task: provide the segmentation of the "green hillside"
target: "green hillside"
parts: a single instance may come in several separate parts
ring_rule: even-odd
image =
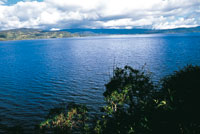
[[[0,34],[0,41],[13,40],[19,40],[36,39],[42,39],[46,38],[44,39],[51,38],[59,38],[74,37],[81,36],[77,34],[73,34],[66,31],[45,31],[34,29],[13,29],[15,30],[11,30],[1,31]]]

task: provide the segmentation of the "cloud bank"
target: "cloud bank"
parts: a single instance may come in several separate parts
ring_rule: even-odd
[[[129,29],[134,28],[141,28],[164,29],[168,29],[182,27],[194,27],[200,25],[200,0],[44,0],[43,2],[33,1],[20,1],[13,5],[6,5],[6,0],[0,0],[0,30],[12,29],[17,28],[31,28],[54,29],[81,28],[123,28]]]

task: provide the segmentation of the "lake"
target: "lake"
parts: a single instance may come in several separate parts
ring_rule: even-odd
[[[118,35],[108,36],[88,37],[57,39],[30,40],[20,41],[6,41],[0,42],[0,124],[3,125],[11,126],[15,124],[21,125],[27,128],[34,124],[37,124],[44,119],[50,109],[60,105],[61,103],[74,102],[85,104],[90,108],[93,113],[97,112],[99,108],[104,105],[104,98],[102,94],[105,90],[104,84],[106,84],[111,76],[114,67],[122,67],[126,65],[130,65],[138,70],[144,66],[148,70],[152,72],[153,79],[156,83],[164,76],[188,64],[200,65],[200,34],[156,34],[152,35],[148,35]]]

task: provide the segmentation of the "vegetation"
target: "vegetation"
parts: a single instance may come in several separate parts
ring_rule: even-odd
[[[66,109],[64,108],[56,108],[51,110],[48,116],[48,119],[40,124],[40,132],[42,133],[46,133],[53,132],[57,134],[74,133],[82,133],[86,132],[87,128],[87,124],[86,123],[88,119],[87,114],[88,110],[87,110],[86,106],[74,104],[75,103],[69,103]]]
[[[159,116],[164,117],[161,121],[166,123],[161,126],[166,128],[166,133],[168,129],[168,133],[173,132],[181,133],[186,134],[195,134],[200,133],[200,110],[198,106],[199,106],[200,100],[199,96],[200,94],[200,67],[196,66],[193,66],[189,65],[181,70],[177,72],[176,72],[172,75],[168,76],[162,80],[162,87],[161,91],[162,95],[161,98],[167,102],[167,106],[165,110],[165,114]]]
[[[2,31],[0,33],[0,41],[13,40],[21,40],[34,39],[57,38],[75,37],[81,36],[82,35],[74,34],[70,33],[66,31],[45,31],[34,29],[16,29],[12,30]]]
[[[148,122],[147,118],[148,119],[147,115],[149,110],[147,109],[150,101],[152,97],[152,95],[154,88],[153,84],[150,79],[150,76],[145,74],[144,72],[137,70],[134,69],[126,65],[124,69],[117,68],[114,72],[114,76],[113,76],[108,84],[106,84],[106,91],[104,94],[107,104],[103,109],[103,110],[105,114],[98,124],[102,127],[98,130],[99,126],[95,127],[96,134],[97,133],[116,133],[114,134],[121,133],[136,133],[141,132],[143,133],[149,130]]]
[[[48,130],[53,130],[54,133],[60,132],[65,133],[109,134],[174,134],[200,134],[200,111],[199,107],[200,97],[199,99],[200,91],[200,66],[193,66],[189,65],[178,71],[177,71],[161,80],[160,85],[155,86],[151,80],[151,75],[144,70],[138,70],[134,69],[129,66],[125,66],[124,68],[116,68],[114,71],[114,75],[106,85],[106,90],[104,94],[107,105],[103,107],[101,116],[89,122],[86,107],[78,105],[73,105],[76,107],[68,108],[67,112],[62,112],[56,115],[40,124],[40,129],[48,128]]]

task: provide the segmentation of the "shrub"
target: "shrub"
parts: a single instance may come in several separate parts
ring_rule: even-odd
[[[86,123],[88,119],[87,114],[88,110],[87,110],[86,106],[80,105],[78,105],[74,103],[70,103],[67,107],[67,109],[63,108],[59,108],[53,109],[51,110],[49,116],[50,118],[41,123],[40,126],[41,133],[51,133],[66,134],[75,132],[84,133],[85,130],[87,126]]]
[[[147,112],[146,109],[148,104],[152,98],[152,95],[154,91],[154,86],[151,80],[150,75],[143,70],[141,71],[134,69],[129,66],[126,66],[122,69],[117,67],[114,71],[114,75],[106,85],[106,90],[104,93],[105,99],[107,103],[107,105],[103,108],[104,114],[101,120],[98,121],[95,129],[98,130],[97,133],[133,133],[142,132],[143,134],[149,131],[148,122]],[[101,128],[101,130],[98,129]]]
[[[200,67],[196,66],[188,65],[182,69],[173,73],[173,74],[166,77],[162,80],[162,88],[161,90],[162,98],[167,101],[168,105],[168,112],[163,116],[166,116],[165,122],[168,122],[164,124],[167,128],[167,129],[172,131],[174,132],[186,134],[195,134],[200,133],[200,110],[199,106],[200,100]]]
[[[178,71],[166,77],[161,80],[161,86],[159,90],[156,90],[155,87],[151,81],[150,76],[142,70],[136,70],[126,65],[123,69],[118,68],[114,71],[114,75],[111,79],[106,85],[106,90],[104,94],[107,104],[103,109],[104,115],[98,120],[94,129],[96,133],[101,133],[105,134],[109,133],[118,134],[130,134],[128,133],[137,134],[174,134],[200,134],[200,111],[199,107],[200,99],[200,66],[195,66],[189,65]]]

